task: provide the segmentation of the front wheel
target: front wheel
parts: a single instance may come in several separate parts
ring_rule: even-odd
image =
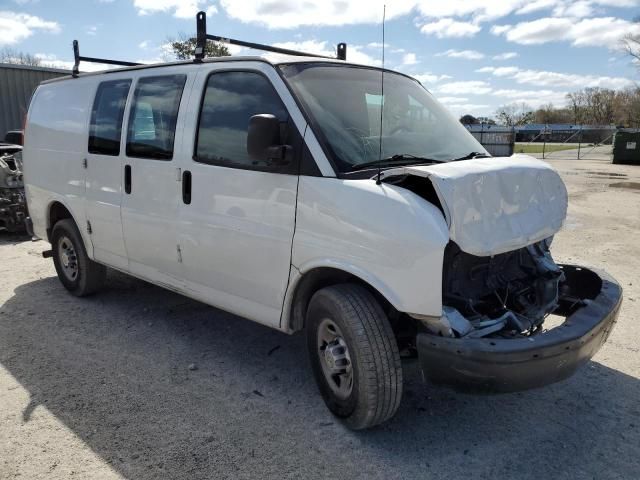
[[[72,219],[64,219],[59,221],[54,225],[51,236],[54,265],[60,281],[69,292],[76,296],[85,296],[93,293],[100,289],[105,280],[107,270],[104,266],[92,261],[88,256],[79,231]]]
[[[362,286],[355,284],[341,284],[324,288],[315,293],[309,304],[306,319],[307,344],[313,371],[321,393],[328,408],[349,427],[356,430],[368,428],[384,422],[395,414],[402,396],[402,371],[400,357],[394,334],[384,312],[372,294]]]

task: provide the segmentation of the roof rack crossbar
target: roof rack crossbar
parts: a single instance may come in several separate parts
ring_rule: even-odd
[[[79,73],[79,66],[81,61],[93,63],[97,63],[113,65],[128,66],[134,66],[143,65],[140,63],[132,62],[98,58],[92,57],[80,56],[79,51],[79,45],[77,40],[73,40],[74,60],[74,64],[72,72],[72,76],[77,77]]]
[[[206,54],[206,41],[209,40],[226,43],[238,46],[259,50],[295,56],[319,57],[320,58],[346,60],[347,46],[346,42],[337,44],[337,54],[335,57],[310,53],[251,42],[222,37],[206,33],[206,13],[201,11],[196,15],[197,27],[197,31],[195,57],[196,62],[202,61]]]

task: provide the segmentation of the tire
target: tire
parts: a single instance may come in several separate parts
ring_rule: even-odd
[[[305,322],[308,348],[313,372],[321,394],[329,410],[346,424],[350,429],[358,430],[375,426],[391,418],[397,410],[401,400],[403,383],[401,362],[396,340],[388,320],[381,307],[372,294],[362,286],[355,284],[340,284],[321,289],[313,295],[308,307]],[[334,374],[340,367],[344,373]],[[334,333],[337,339],[328,341]]]
[[[81,235],[74,221],[70,219],[64,219],[59,221],[54,225],[51,236],[54,265],[60,281],[69,292],[78,297],[86,296],[96,292],[103,286],[106,276],[106,267],[91,260],[87,255]]]

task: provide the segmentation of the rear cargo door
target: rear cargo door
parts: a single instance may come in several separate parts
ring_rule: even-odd
[[[122,166],[123,154],[121,146],[121,134],[124,112],[132,80],[125,78],[102,82],[98,86],[94,100],[89,128],[88,150],[85,161],[86,175],[85,213],[90,226],[94,256],[95,260],[123,269],[127,269],[127,256],[125,248],[120,212],[122,195]]]
[[[123,168],[124,188],[122,207],[122,221],[130,271],[156,283],[180,289],[183,287],[179,270],[180,253],[177,249],[176,224],[180,199],[180,177],[174,153],[179,147],[176,143],[176,126],[181,125],[183,120],[179,120],[180,105],[187,80],[187,76],[181,68],[180,73],[140,77],[136,83],[127,118],[126,148]]]

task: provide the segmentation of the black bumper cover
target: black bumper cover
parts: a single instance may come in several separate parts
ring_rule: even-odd
[[[417,344],[421,365],[426,377],[435,383],[442,383],[466,390],[472,389],[497,392],[511,392],[539,387],[565,379],[570,376],[596,353],[609,336],[617,319],[622,297],[622,290],[619,284],[607,274],[576,266],[561,265],[566,279],[561,288],[560,306],[554,313],[567,317],[562,325],[534,336],[514,339],[492,338],[450,338],[421,333],[417,334]],[[576,307],[575,298],[585,299],[584,304]]]

